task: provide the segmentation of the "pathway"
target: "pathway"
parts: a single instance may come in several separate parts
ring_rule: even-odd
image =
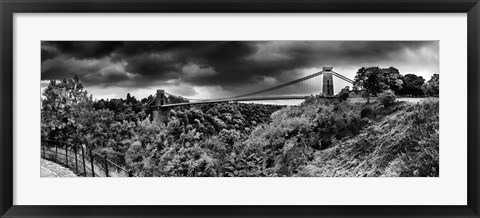
[[[41,159],[41,177],[78,177],[72,171],[60,165],[50,161],[43,159]]]

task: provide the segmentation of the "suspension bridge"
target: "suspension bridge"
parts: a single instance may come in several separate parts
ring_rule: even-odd
[[[172,107],[188,105],[204,104],[228,102],[246,102],[257,101],[280,100],[300,100],[308,98],[311,95],[283,95],[279,94],[273,95],[264,95],[267,93],[271,93],[278,90],[296,85],[302,82],[308,81],[323,75],[322,90],[319,94],[326,98],[334,97],[333,77],[338,78],[350,84],[353,84],[353,80],[333,71],[333,67],[323,67],[322,71],[282,84],[272,87],[257,91],[234,96],[224,98],[210,99],[192,99],[168,93],[163,90],[159,89],[153,99],[146,103],[153,109],[153,115],[154,119],[164,122],[168,121],[168,118]],[[184,101],[179,103],[172,103],[168,102],[168,96]],[[311,84],[306,87],[319,87]],[[318,93],[318,90],[312,90],[317,93]],[[153,107],[149,105],[155,103]]]

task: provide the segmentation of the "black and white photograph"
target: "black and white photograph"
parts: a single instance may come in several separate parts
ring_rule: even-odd
[[[40,177],[376,177],[439,177],[439,53],[440,41],[314,41],[275,40],[271,41],[41,41],[41,150]]]

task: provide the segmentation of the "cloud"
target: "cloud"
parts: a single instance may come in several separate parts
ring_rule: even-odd
[[[150,79],[161,80],[178,79],[180,76],[178,71],[182,67],[182,63],[177,63],[174,58],[169,58],[167,54],[159,54],[153,53],[151,54],[146,54],[125,58],[124,60],[126,64],[125,66],[125,70],[130,73],[138,75],[142,77],[146,77]]]
[[[49,80],[56,79],[71,78],[77,75],[86,87],[95,85],[110,86],[121,82],[128,81],[135,77],[126,72],[121,64],[117,63],[112,63],[106,58],[102,59],[84,60],[79,60],[72,58],[59,57],[59,58],[48,60],[42,63],[42,80]]]
[[[189,78],[204,77],[209,77],[214,76],[218,73],[211,67],[206,67],[200,66],[196,64],[191,63],[187,65],[184,65],[182,68],[182,73],[185,77]]]
[[[175,95],[178,95],[186,97],[192,97],[198,94],[198,93],[193,86],[183,83],[178,83],[178,84],[171,86],[166,86],[164,87],[167,92],[170,93],[175,93]]]
[[[111,41],[43,41],[42,46],[42,80],[57,79],[78,75],[81,81],[88,87],[121,87],[125,89],[136,89],[172,87],[175,82],[175,91],[179,94],[196,96],[201,91],[208,92],[210,96],[220,95],[213,90],[221,90],[221,94],[238,94],[261,89],[283,83],[317,72],[324,66],[334,66],[335,71],[352,79],[358,69],[365,66],[396,67],[402,74],[415,73],[423,76],[427,79],[434,73],[439,73],[439,41],[433,41],[163,41],[159,42],[139,41],[127,41],[123,42]],[[282,91],[294,93],[301,92],[301,87],[292,86]],[[337,85],[339,90],[345,85],[339,81]]]
[[[60,53],[56,47],[51,45],[50,44],[46,42],[42,42],[41,45],[41,62],[43,62],[47,60],[52,59],[58,56]]]
[[[112,41],[42,41],[42,48],[47,47],[53,47],[60,53],[68,57],[72,57],[76,59],[96,59],[105,57],[110,55],[113,50],[122,45],[122,42]]]

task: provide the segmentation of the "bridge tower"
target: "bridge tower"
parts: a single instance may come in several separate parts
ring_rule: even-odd
[[[333,67],[323,67],[323,83],[322,92],[324,96],[329,97],[333,96],[334,95],[333,78]]]
[[[167,102],[167,98],[165,94],[165,91],[161,89],[158,89],[157,92],[155,100],[155,108],[153,112],[153,117],[154,121],[159,122],[168,122],[170,114],[170,108],[166,107],[161,107],[161,106],[166,104]]]

